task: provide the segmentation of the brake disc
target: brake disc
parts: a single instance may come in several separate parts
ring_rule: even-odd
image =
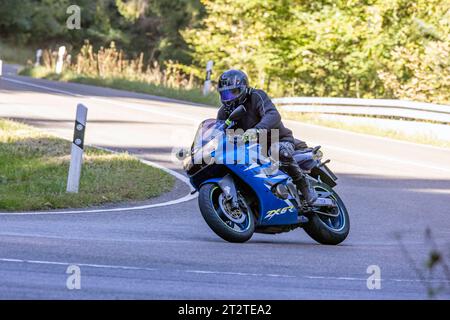
[[[240,209],[232,209],[227,201],[223,195],[224,194],[220,194],[218,199],[220,208],[227,218],[231,221],[235,223],[240,224],[244,222],[246,217],[242,210]]]

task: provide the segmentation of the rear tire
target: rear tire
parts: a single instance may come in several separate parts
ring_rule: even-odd
[[[313,186],[317,192],[328,192],[332,195],[329,196],[334,199],[338,205],[339,215],[337,218],[328,218],[325,216],[315,213],[308,215],[309,221],[304,227],[305,232],[316,241],[322,244],[331,245],[336,245],[345,240],[349,233],[350,229],[350,219],[346,208],[343,202],[336,192],[329,186],[323,183],[315,183]]]
[[[248,241],[252,237],[255,227],[254,215],[247,204],[248,213],[245,213],[246,217],[241,231],[236,230],[240,224],[237,225],[227,218],[219,204],[220,194],[224,194],[217,184],[208,183],[202,186],[199,191],[198,201],[201,213],[205,221],[214,232],[223,239],[230,242],[241,243]]]

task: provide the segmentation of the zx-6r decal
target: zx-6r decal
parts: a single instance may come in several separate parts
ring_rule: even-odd
[[[292,206],[287,206],[289,207],[285,207],[273,210],[268,211],[266,215],[265,219],[269,219],[269,220],[274,217],[274,216],[283,214],[287,212],[287,211],[292,212],[293,212],[294,207]]]

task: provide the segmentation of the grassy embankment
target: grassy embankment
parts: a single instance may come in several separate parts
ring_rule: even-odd
[[[103,78],[78,75],[70,71],[66,71],[58,75],[48,68],[42,67],[26,67],[20,71],[20,75],[51,80],[79,83],[98,86],[130,91],[175,99],[185,101],[214,106],[219,104],[217,94],[212,93],[206,96],[203,95],[201,89],[182,89],[172,88],[134,80],[129,80],[125,78],[109,77]]]
[[[80,190],[78,194],[69,194],[65,192],[70,156],[71,142],[46,134],[39,130],[24,124],[0,118],[0,210],[33,210],[83,207],[121,201],[143,200],[157,196],[164,192],[171,190],[174,184],[174,178],[161,170],[145,165],[137,159],[126,153],[112,153],[86,146],[80,184]]]

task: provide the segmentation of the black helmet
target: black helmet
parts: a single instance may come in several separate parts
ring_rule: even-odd
[[[247,75],[243,71],[231,69],[224,72],[220,77],[218,83],[218,89],[221,98],[221,102],[227,107],[236,107],[239,105],[244,103],[247,97],[248,81]]]

